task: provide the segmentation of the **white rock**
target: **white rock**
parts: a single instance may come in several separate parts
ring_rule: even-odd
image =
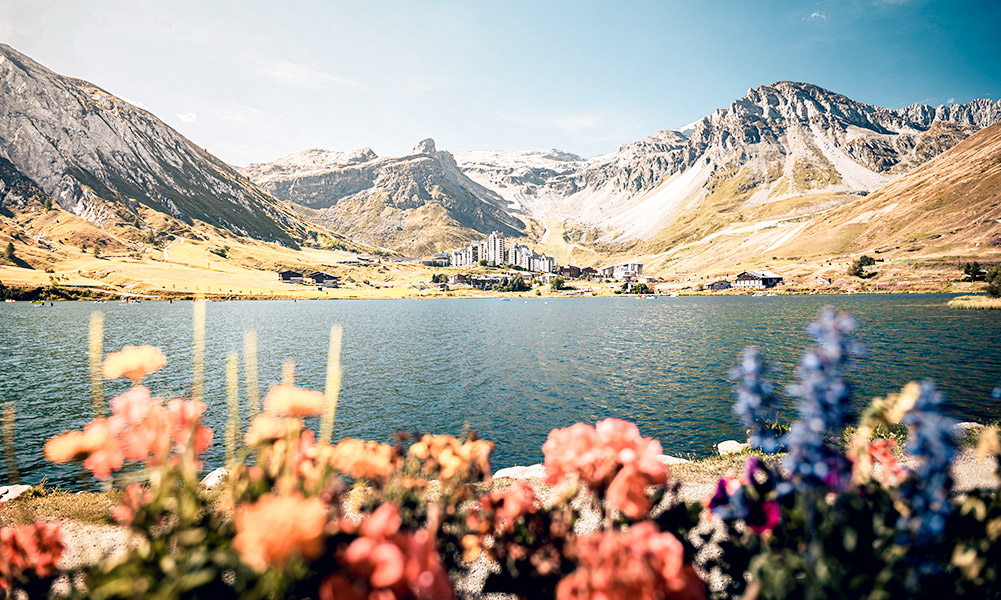
[[[494,474],[494,478],[527,479],[545,479],[545,468],[542,464],[534,464],[527,466],[517,466],[501,469]]]
[[[19,485],[14,485],[0,486],[0,502],[8,502],[18,497],[22,494],[31,489],[31,486],[21,484]]]
[[[978,430],[984,427],[983,425],[975,422],[962,422],[956,423],[953,427],[953,431],[954,435],[959,436],[965,435],[968,431]]]
[[[675,457],[667,455],[659,455],[659,460],[666,465],[670,465],[679,464],[689,463],[690,461],[686,459]]]
[[[222,483],[228,475],[228,470],[222,467],[220,467],[210,472],[202,479],[201,484],[207,488],[212,488]]]
[[[717,446],[717,450],[720,455],[727,455],[741,452],[749,447],[747,443],[741,443],[734,440],[727,440],[719,443]]]

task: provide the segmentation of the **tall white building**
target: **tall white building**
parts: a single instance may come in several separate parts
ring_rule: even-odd
[[[504,264],[506,258],[505,247],[505,239],[502,233],[494,231],[487,238],[485,244],[485,255],[482,257],[487,260],[488,264],[497,265]]]

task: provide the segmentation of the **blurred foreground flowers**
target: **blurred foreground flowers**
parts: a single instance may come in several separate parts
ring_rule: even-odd
[[[118,559],[80,567],[54,588],[62,547],[59,524],[43,523],[0,530],[0,589],[12,597],[181,598],[449,599],[470,594],[501,592],[520,598],[603,599],[806,598],[997,597],[1001,551],[1001,504],[995,491],[982,489],[955,496],[949,470],[956,453],[951,421],[939,413],[942,398],[931,383],[910,384],[898,394],[874,400],[857,421],[857,434],[846,444],[842,442],[853,404],[844,371],[859,349],[846,337],[856,326],[848,316],[826,310],[810,330],[818,342],[803,358],[791,395],[798,399],[799,418],[785,434],[770,421],[780,404],[757,349],[746,352],[734,374],[738,381],[736,410],[758,452],[750,454],[742,474],[724,477],[704,502],[683,502],[656,440],[644,437],[633,423],[616,419],[552,430],[542,448],[547,491],[524,482],[492,482],[489,459],[494,444],[470,435],[398,435],[391,444],[349,438],[330,444],[305,426],[307,417],[333,417],[326,394],[285,384],[270,389],[259,415],[252,407],[238,452],[234,447],[223,483],[208,490],[200,484],[201,458],[214,439],[201,420],[207,407],[199,401],[157,398],[140,381],[167,363],[155,347],[128,347],[106,357],[105,376],[132,378],[133,388],[110,400],[111,414],[49,441],[44,454],[53,462],[78,461],[97,478],[127,484],[111,519],[132,531],[135,545]],[[894,439],[873,438],[875,431],[901,423],[911,429],[907,450],[918,459],[911,470],[898,463]],[[1001,446],[991,428],[980,444],[984,456],[996,456]],[[759,452],[789,449],[782,463]]]

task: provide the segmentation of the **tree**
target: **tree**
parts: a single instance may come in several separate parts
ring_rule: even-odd
[[[94,257],[99,258],[101,257],[101,251],[99,246],[95,245],[93,248],[93,253]]]
[[[15,257],[15,248],[12,242],[9,242],[6,247],[5,251],[5,255],[8,260],[13,260]]]
[[[1001,298],[1001,266],[994,266],[988,273],[986,277],[988,284],[986,288],[986,292],[990,298]]]
[[[862,255],[852,263],[848,270],[848,275],[860,278],[866,278],[874,276],[877,273],[868,273],[865,271],[865,267],[871,266],[876,264],[876,260],[865,255]]]
[[[969,281],[978,281],[981,277],[980,270],[981,272],[981,265],[976,261],[968,263],[963,264],[963,273],[967,276]]]
[[[631,288],[628,293],[635,294],[652,294],[653,292],[646,283],[635,283]]]
[[[550,285],[552,291],[559,291],[564,289],[565,279],[560,276],[556,276],[552,281]]]
[[[480,259],[478,265],[484,267],[488,265],[488,264],[486,259]]]

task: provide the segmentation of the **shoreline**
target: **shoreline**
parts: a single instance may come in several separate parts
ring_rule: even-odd
[[[968,291],[919,289],[915,290],[777,290],[701,292],[697,291],[659,292],[640,294],[617,293],[590,289],[583,293],[563,293],[546,290],[523,292],[498,292],[468,289],[453,290],[438,293],[366,296],[358,293],[329,295],[317,295],[313,289],[291,290],[287,293],[268,293],[252,294],[201,292],[176,292],[165,294],[122,293],[88,288],[60,287],[28,287],[15,285],[6,287],[7,298],[16,302],[65,302],[69,301],[120,302],[135,300],[142,302],[196,301],[201,300],[212,302],[269,300],[315,301],[330,300],[428,300],[451,299],[499,299],[503,300],[569,298],[625,298],[646,299],[689,297],[749,297],[816,296],[895,295],[950,295],[957,299],[970,298],[978,306],[961,306],[951,303],[952,308],[1001,308],[1001,302],[982,293],[972,294]],[[331,288],[352,292],[368,290],[360,289]],[[1000,306],[985,306],[993,301],[998,302]],[[310,292],[298,296],[295,292]]]

